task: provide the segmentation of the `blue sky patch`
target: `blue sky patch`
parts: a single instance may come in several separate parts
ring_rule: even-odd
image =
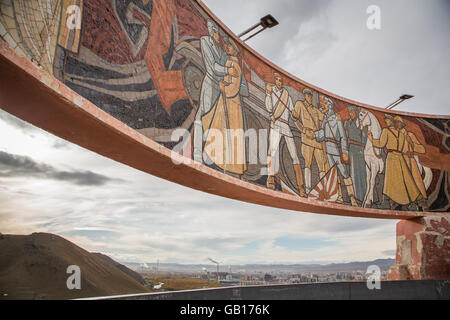
[[[337,242],[329,240],[322,238],[308,238],[286,237],[280,237],[276,238],[274,244],[277,246],[283,247],[289,250],[298,251],[305,251],[318,249],[320,248],[333,246],[337,245]]]

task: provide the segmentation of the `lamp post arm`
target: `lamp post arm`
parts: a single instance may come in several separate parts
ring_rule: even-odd
[[[262,28],[253,34],[248,37],[244,40],[243,40],[244,42],[252,38],[266,29],[267,28],[262,27],[264,28]]]
[[[248,33],[256,28],[261,25],[261,22],[258,22],[258,23],[246,30],[239,34],[238,37],[241,37]]]

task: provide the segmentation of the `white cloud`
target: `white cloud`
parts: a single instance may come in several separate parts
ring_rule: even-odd
[[[124,181],[97,187],[75,185],[64,182],[29,178],[2,179],[0,197],[4,205],[0,210],[0,229],[4,233],[52,232],[63,236],[88,250],[103,252],[123,261],[151,262],[156,260],[195,263],[204,263],[207,256],[212,256],[226,263],[328,261],[338,261],[380,257],[383,250],[391,250],[395,247],[394,238],[394,222],[317,215],[280,210],[231,200],[200,192],[156,178],[71,145],[70,148],[57,149],[58,157],[47,159],[49,165],[60,165],[60,159],[71,159],[71,168],[98,169],[106,176]],[[289,237],[304,239],[327,239],[331,241],[329,246],[307,251],[291,250],[274,245],[276,238]],[[20,146],[13,151],[26,155],[29,146],[42,138],[38,130],[32,140],[22,140]],[[355,237],[375,243],[372,250],[360,249],[360,242],[354,243]],[[42,151],[51,153],[52,140],[41,144]],[[387,242],[383,230],[388,230],[391,236]],[[22,139],[20,130],[12,133]],[[375,247],[378,242],[384,243],[379,247]],[[258,245],[248,248],[253,242]]]

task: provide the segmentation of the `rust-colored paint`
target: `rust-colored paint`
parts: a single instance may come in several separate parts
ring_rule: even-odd
[[[358,208],[306,199],[270,190],[232,177],[193,161],[187,164],[174,165],[171,158],[172,151],[137,132],[98,108],[93,104],[70,89],[26,58],[18,55],[6,42],[0,40],[0,79],[2,86],[0,93],[0,108],[34,125],[99,154],[161,178],[206,192],[234,199],[262,205],[298,211],[345,216],[390,219],[407,219],[430,216],[449,215],[444,213],[415,212]],[[187,159],[175,153],[175,158],[182,161]]]
[[[15,84],[4,71],[3,108],[36,125],[99,153],[167,179],[201,190],[236,199],[295,210],[370,217],[418,217],[429,213],[411,213],[427,211],[439,213],[450,211],[450,186],[449,179],[450,154],[448,132],[450,117],[417,115],[403,112],[390,112],[343,98],[311,85],[281,70],[248,47],[224,25],[198,0],[113,1],[105,0],[51,0],[47,1],[29,0],[32,5],[23,7],[16,2],[5,3],[0,15],[0,39],[5,41],[5,56],[11,65],[26,73]],[[260,134],[246,144],[244,133],[232,138],[241,146],[234,149],[231,139],[208,154],[212,162],[203,166],[190,160],[188,164],[175,165],[171,162],[172,150],[182,149],[187,157],[202,162],[203,150],[212,145],[206,129],[212,129],[224,136],[228,129]],[[33,76],[50,89],[54,102],[37,88],[33,95],[14,97],[16,89],[32,90]],[[87,135],[77,125],[97,134],[101,124],[112,130],[106,146],[100,135]],[[78,8],[80,25],[76,28],[67,23],[73,16],[65,11],[69,7]],[[53,110],[57,99],[74,103],[75,109],[67,107]],[[187,142],[172,134],[179,129],[192,138]],[[234,163],[224,164],[222,159],[212,156],[223,153]],[[397,117],[396,127],[388,124],[386,117]],[[8,45],[26,59],[20,59],[7,49]],[[95,126],[86,119],[86,112],[95,117]],[[273,88],[280,93],[278,108]],[[30,67],[29,60],[37,62],[40,68]],[[127,149],[137,141],[136,150]],[[48,100],[48,106],[35,105]],[[28,104],[18,102],[28,98]],[[280,161],[280,170],[274,168]]]
[[[396,265],[391,268],[387,278],[390,280],[424,280],[435,279],[450,280],[450,217],[423,217],[398,222],[397,227],[397,242]]]

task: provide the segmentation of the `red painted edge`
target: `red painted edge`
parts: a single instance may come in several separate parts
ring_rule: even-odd
[[[66,86],[54,77],[24,57],[20,56],[5,42],[0,39],[0,80],[2,84],[0,92],[0,108],[26,121],[58,136],[99,154],[156,176],[191,188],[241,201],[291,210],[324,214],[359,217],[390,219],[409,219],[424,216],[449,215],[432,212],[413,212],[360,208],[313,200],[270,190],[232,177],[176,154],[178,160],[189,160],[188,164],[173,165],[171,158],[172,151],[139,133],[108,114]]]

